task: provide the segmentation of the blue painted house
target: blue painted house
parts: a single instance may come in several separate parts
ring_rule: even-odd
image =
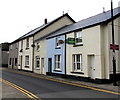
[[[55,37],[49,36],[47,39],[47,59],[46,64],[47,62],[46,66],[47,64],[46,69],[46,73],[49,74],[54,74],[65,75],[66,72],[65,69],[66,71],[65,66],[65,35],[60,36]]]

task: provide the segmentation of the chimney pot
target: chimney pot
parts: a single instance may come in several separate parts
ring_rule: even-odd
[[[45,17],[44,24],[47,24],[47,19]]]

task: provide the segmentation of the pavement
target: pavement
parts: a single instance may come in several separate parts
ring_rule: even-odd
[[[5,98],[2,100],[7,99],[12,99],[15,98],[13,99],[22,98],[20,99],[25,98],[29,98],[27,96],[14,88],[4,83],[2,83],[2,98]]]
[[[120,86],[113,86],[113,84],[99,84],[88,82],[79,81],[71,79],[58,77],[56,76],[41,75],[34,73],[29,72],[14,70],[20,72],[24,74],[31,75],[35,75],[45,77],[54,79],[68,82],[78,84],[87,86],[92,87],[94,87],[100,89],[109,90],[115,92],[119,92],[120,94]],[[2,91],[3,95],[2,93],[3,98],[7,98],[7,97],[11,98],[15,97],[13,98],[27,98],[26,95],[15,89],[5,84],[2,84]],[[13,69],[4,69],[6,70],[13,71]]]

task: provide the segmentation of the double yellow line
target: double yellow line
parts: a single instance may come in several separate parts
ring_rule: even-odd
[[[115,94],[116,95],[120,95],[120,93],[118,92],[116,92],[108,90],[101,89],[97,88],[84,85],[74,83],[63,81],[56,79],[45,77],[35,75],[31,74],[29,74],[18,72],[8,70],[4,70],[6,71],[15,73],[24,75],[29,76],[35,77],[39,78],[53,81],[66,84],[76,86],[90,89],[103,92],[108,93]]]
[[[0,81],[6,84],[7,84],[12,87],[18,90],[28,96],[28,97],[33,99],[34,100],[41,100],[41,99],[32,93],[14,84],[1,78],[0,77]]]

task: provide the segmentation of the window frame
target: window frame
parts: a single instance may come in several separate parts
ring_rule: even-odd
[[[83,45],[83,37],[82,33],[83,35],[82,31],[77,31],[79,32],[75,32],[74,35],[75,41],[75,45]],[[81,40],[81,42],[77,42],[77,38],[79,40]]]
[[[23,49],[23,40],[21,40],[21,49]]]
[[[15,60],[14,64],[15,62],[15,66],[17,66],[18,60],[17,58],[13,59]]]
[[[29,55],[26,55],[25,58],[25,67],[29,67]],[[27,58],[28,56],[28,60]]]
[[[54,57],[55,57],[55,70],[59,70],[60,71],[61,70],[61,55],[55,55]],[[58,59],[58,56],[59,56],[59,59]],[[60,60],[58,61],[58,60]]]
[[[61,47],[59,43],[60,37],[56,37],[55,40],[56,46],[55,47],[56,49],[60,49]]]
[[[72,58],[73,60],[73,72],[81,72],[82,70],[82,54],[77,54],[73,54]],[[77,60],[77,56],[79,55],[80,59],[79,57],[79,61]],[[80,69],[78,69],[78,65],[80,65]]]
[[[9,61],[9,65],[12,65],[12,58],[10,58]]]
[[[27,38],[26,41],[26,49],[29,49],[29,38]]]
[[[36,62],[35,68],[38,69],[40,69],[40,57],[38,56],[36,56]],[[37,62],[39,62],[39,68],[37,65],[38,63]]]
[[[38,41],[36,44],[36,49],[38,53],[40,50],[40,43]]]

